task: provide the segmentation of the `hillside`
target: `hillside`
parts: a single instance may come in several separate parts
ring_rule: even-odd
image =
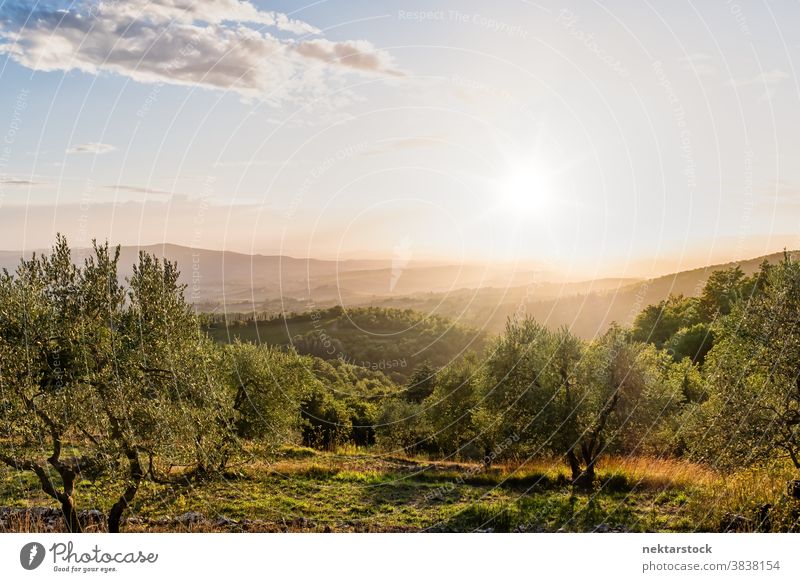
[[[400,261],[388,259],[354,260],[330,260],[297,258],[283,255],[248,254],[193,248],[171,244],[144,246],[121,246],[120,273],[121,278],[129,276],[140,250],[177,263],[181,272],[180,283],[187,285],[187,298],[205,311],[268,311],[274,313],[305,311],[314,306],[318,307],[367,305],[383,298],[434,292],[446,292],[462,288],[507,287],[530,285],[545,276],[553,278],[558,275],[533,270],[530,266],[473,264],[447,264],[428,261]],[[0,269],[14,270],[23,254],[18,251],[0,251]],[[73,249],[75,263],[81,263],[90,252],[86,249]]]
[[[589,339],[606,330],[614,322],[629,325],[643,308],[667,298],[670,294],[690,296],[697,296],[711,273],[737,265],[747,274],[753,274],[764,260],[774,264],[783,257],[783,252],[741,261],[714,265],[604,289],[600,286],[582,294],[575,286],[563,285],[560,293],[543,299],[538,288],[520,287],[504,289],[493,288],[457,291],[449,294],[433,293],[408,297],[386,299],[374,303],[378,306],[417,310],[452,318],[463,324],[494,333],[501,331],[507,319],[514,315],[529,315],[552,328],[567,326],[579,337]],[[583,285],[591,286],[594,282],[588,282]]]
[[[748,274],[754,272],[763,261],[776,262],[782,253],[679,272],[652,279],[611,278],[572,282],[560,282],[556,273],[542,273],[529,268],[512,265],[436,264],[418,261],[393,265],[391,260],[333,260],[303,259],[277,255],[250,255],[226,251],[214,251],[166,244],[140,247],[122,247],[120,277],[128,276],[140,249],[178,263],[188,299],[204,312],[226,313],[229,320],[254,313],[278,316],[330,308],[339,305],[349,309],[372,306],[403,310],[410,309],[424,314],[443,316],[456,322],[491,334],[502,330],[509,316],[527,314],[551,327],[568,326],[581,338],[590,338],[606,330],[612,322],[630,324],[643,307],[659,302],[671,294],[697,295],[711,272],[738,264]],[[269,343],[286,343],[286,330],[273,323],[257,331],[239,330],[256,338],[264,333]],[[0,268],[15,269],[20,252],[1,251]],[[291,337],[308,333],[300,319],[293,319]],[[74,259],[80,262],[87,251],[78,249]]]
[[[216,341],[229,342],[237,339],[255,343],[284,346],[293,345],[298,352],[330,360],[337,359],[362,367],[383,372],[395,381],[404,382],[417,366],[425,362],[436,367],[444,366],[467,351],[480,351],[484,346],[486,337],[483,333],[438,316],[428,316],[408,310],[365,308],[345,310],[340,307],[333,308],[262,321],[250,321],[232,322],[227,325],[220,319],[208,328],[209,333]]]

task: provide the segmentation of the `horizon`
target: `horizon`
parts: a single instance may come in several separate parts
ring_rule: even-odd
[[[633,282],[655,279],[697,270],[702,270],[734,264],[748,262],[783,253],[799,253],[800,248],[784,248],[775,251],[756,255],[734,257],[707,262],[690,263],[681,268],[652,272],[648,275],[616,274],[612,272],[593,278],[569,277],[564,273],[557,270],[543,269],[542,265],[531,263],[492,261],[470,261],[455,263],[444,258],[418,258],[404,262],[402,270],[418,268],[457,267],[475,267],[489,269],[510,269],[514,273],[543,273],[550,278],[542,278],[540,282],[570,284],[606,280],[629,280]],[[288,259],[296,261],[314,261],[336,263],[376,263],[375,267],[365,267],[364,270],[381,270],[392,269],[392,263],[398,260],[396,256],[378,256],[337,258],[333,257],[304,257],[266,252],[247,253],[241,251],[188,246],[177,243],[164,242],[136,244],[108,243],[112,247],[146,249],[157,247],[173,247],[190,251],[232,254],[250,258],[254,257]],[[17,249],[0,249],[1,254],[47,254],[50,250],[50,246],[25,251]],[[72,253],[81,255],[92,251],[92,246],[71,247]],[[106,241],[97,241],[101,244]]]

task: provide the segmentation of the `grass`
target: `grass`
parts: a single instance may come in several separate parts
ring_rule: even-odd
[[[769,528],[784,531],[797,529],[798,506],[785,495],[785,483],[793,474],[783,467],[724,476],[702,466],[679,461],[642,458],[608,458],[599,469],[597,485],[589,491],[572,489],[566,468],[559,460],[541,459],[520,464],[499,465],[486,470],[481,465],[387,456],[351,449],[338,452],[322,452],[300,447],[285,447],[276,453],[259,452],[256,459],[217,477],[181,487],[167,488],[149,483],[143,485],[131,509],[126,531],[494,531],[498,532],[619,531],[719,531],[728,528],[749,531],[765,530],[763,507],[769,505]],[[7,507],[53,507],[32,475],[3,468],[0,472],[0,505]],[[106,483],[81,481],[76,495],[81,508],[106,510],[118,490]],[[19,531],[44,531],[49,526],[23,514],[0,524],[0,529]]]

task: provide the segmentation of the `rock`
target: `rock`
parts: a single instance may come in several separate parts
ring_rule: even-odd
[[[190,511],[183,514],[177,517],[175,521],[183,525],[189,525],[198,523],[204,521],[204,516],[198,512],[194,512]]]
[[[100,510],[93,510],[83,511],[79,512],[79,519],[86,523],[102,523],[106,521],[106,517]]]

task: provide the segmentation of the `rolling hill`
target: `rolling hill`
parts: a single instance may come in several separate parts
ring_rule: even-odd
[[[711,272],[738,264],[749,275],[765,260],[774,262],[782,258],[782,253],[684,271],[646,280],[612,278],[572,282],[559,281],[557,273],[541,273],[530,266],[470,264],[454,265],[419,261],[302,259],[279,255],[253,255],[164,244],[139,247],[127,246],[121,248],[120,276],[127,277],[140,249],[177,262],[182,272],[181,281],[187,285],[187,298],[202,311],[227,314],[230,322],[254,313],[286,316],[340,305],[348,309],[371,306],[418,311],[428,315],[444,316],[460,324],[491,333],[500,332],[509,316],[528,314],[551,327],[568,326],[580,337],[590,338],[606,330],[611,323],[630,324],[641,309],[672,294],[697,295]],[[0,268],[14,269],[22,253],[16,251],[0,251]],[[88,251],[78,249],[74,259],[79,262]]]
[[[581,287],[562,285],[560,293],[550,297],[542,297],[540,292],[529,287],[519,287],[503,289],[491,288],[462,290],[449,294],[433,294],[387,299],[375,302],[378,306],[419,310],[452,318],[461,323],[490,332],[502,331],[508,316],[528,314],[551,328],[567,326],[579,337],[590,339],[603,332],[614,322],[624,325],[630,325],[638,313],[648,305],[657,303],[671,295],[697,296],[711,273],[738,265],[747,275],[756,272],[763,261],[774,263],[782,259],[784,253],[776,253],[747,260],[714,265],[703,268],[684,271],[660,277],[606,288],[599,286],[591,288],[592,281],[585,284],[592,289],[588,292],[581,292]]]

